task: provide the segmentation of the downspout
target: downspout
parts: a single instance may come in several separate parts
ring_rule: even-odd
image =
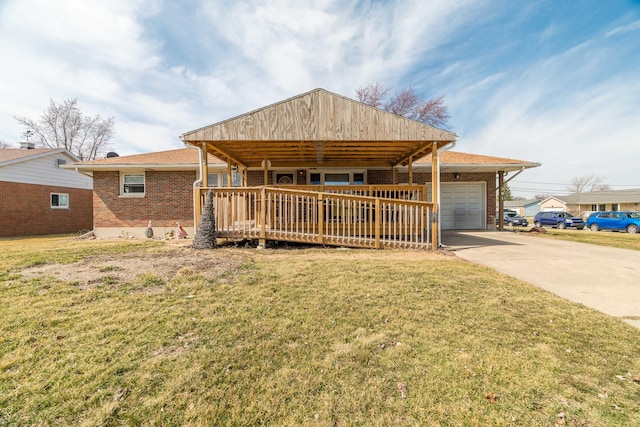
[[[437,196],[438,214],[438,237],[439,247],[443,246],[442,240],[441,223],[441,218],[440,203],[441,193],[440,188]],[[437,159],[437,167],[438,169],[437,172],[439,178],[440,176],[440,153],[448,151],[452,149],[456,146],[456,141],[454,140],[451,145],[447,145],[437,150],[437,154],[438,158]],[[439,188],[441,185],[440,177],[439,180]]]

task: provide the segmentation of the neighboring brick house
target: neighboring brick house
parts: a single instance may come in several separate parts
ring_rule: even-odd
[[[93,210],[92,205],[92,181],[90,177],[60,167],[79,160],[63,149],[36,148],[30,143],[22,143],[20,149],[0,149],[0,214],[1,220],[0,236],[14,236],[69,233],[92,229]]]
[[[193,147],[160,152],[109,158],[77,163],[69,167],[94,176],[94,231],[98,237],[143,236],[150,220],[155,236],[160,236],[175,230],[178,222],[193,236],[194,215],[193,208],[193,186],[199,179],[199,150]],[[496,195],[496,176],[499,171],[511,171],[538,166],[538,164],[510,159],[447,151],[440,154],[442,222],[442,229],[495,229]],[[392,184],[393,171],[375,168],[323,169],[283,168],[269,172],[267,185],[284,184],[303,185],[341,182],[351,184]],[[228,187],[228,165],[210,154],[208,160],[208,186],[217,187]],[[259,186],[264,184],[264,170],[250,169],[231,173],[232,186]],[[429,155],[413,163],[413,183],[426,185],[431,179],[431,160]],[[397,169],[396,182],[408,182],[407,167]]]

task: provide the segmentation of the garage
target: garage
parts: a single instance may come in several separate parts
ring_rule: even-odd
[[[446,230],[481,230],[485,229],[486,219],[486,209],[485,205],[486,197],[485,182],[476,182],[470,183],[466,183],[441,183],[441,195],[440,199],[441,221],[441,229]]]

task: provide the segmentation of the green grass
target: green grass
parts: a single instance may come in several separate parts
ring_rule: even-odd
[[[132,282],[118,282],[116,261],[104,265],[106,281],[90,288],[48,277],[26,278],[12,255],[0,251],[0,266],[12,271],[0,285],[0,425],[339,425],[550,426],[557,422],[578,426],[640,425],[640,332],[627,324],[487,269],[452,257],[425,252],[319,249],[263,250],[224,248],[203,252],[177,248],[187,256],[235,261],[210,276],[185,267],[167,281],[152,271],[141,271]],[[61,247],[75,253],[74,259],[105,253],[118,254],[112,242],[70,242],[51,241],[48,248],[69,262]],[[153,251],[156,257],[166,248],[125,242],[122,257]],[[29,243],[12,249],[25,257],[57,261]]]
[[[547,233],[540,235],[549,238],[578,242],[633,250],[640,250],[640,234],[631,234],[627,233],[606,231],[594,232],[586,229],[582,230],[577,230],[569,229],[561,230],[545,227]]]

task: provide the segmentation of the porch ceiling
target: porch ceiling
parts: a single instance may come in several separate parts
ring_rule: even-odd
[[[234,118],[183,134],[180,138],[187,144],[201,147],[206,144],[208,152],[228,162],[251,168],[261,168],[263,160],[269,160],[272,167],[389,167],[408,164],[411,157],[415,160],[430,153],[434,143],[441,147],[455,141],[457,135],[364,104],[322,89],[317,89],[310,92]]]

